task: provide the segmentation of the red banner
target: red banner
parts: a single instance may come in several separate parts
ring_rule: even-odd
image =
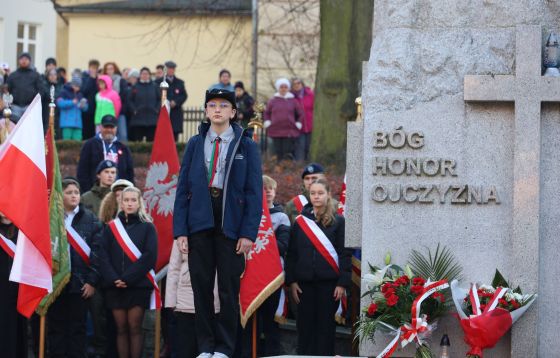
[[[167,109],[164,105],[160,111],[153,144],[152,152],[149,164],[143,196],[148,210],[152,218],[158,234],[158,256],[156,266],[156,272],[158,272],[168,264],[173,243],[173,209],[179,170],[179,161],[169,114]]]
[[[243,328],[251,316],[266,299],[283,285],[284,281],[284,275],[276,240],[266,199],[266,195],[263,194],[263,210],[257,238],[246,258],[246,269],[241,279],[240,288],[241,323]]]

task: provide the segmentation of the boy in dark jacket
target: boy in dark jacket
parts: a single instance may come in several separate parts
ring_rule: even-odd
[[[245,266],[245,255],[256,239],[262,213],[262,187],[261,164],[256,145],[251,139],[251,133],[245,131],[234,121],[236,117],[235,93],[223,90],[211,90],[206,92],[206,114],[210,122],[201,123],[199,134],[192,137],[188,142],[180,172],[174,210],[174,235],[183,254],[190,251],[189,262],[196,314],[197,340],[201,358],[218,358],[231,357],[234,351],[239,321],[239,297],[240,278]],[[213,290],[217,270],[220,307],[228,307],[218,315],[214,315]]]
[[[71,276],[70,280],[62,293],[51,306],[48,313],[48,325],[49,355],[53,357],[75,357],[82,356],[86,342],[86,318],[89,300],[95,293],[98,282],[100,278],[98,257],[99,251],[99,237],[101,230],[101,225],[92,212],[84,208],[80,203],[80,189],[77,180],[71,178],[67,178],[62,181],[65,222],[67,227],[71,226],[90,248],[89,261],[85,260],[72,245],[70,246]]]

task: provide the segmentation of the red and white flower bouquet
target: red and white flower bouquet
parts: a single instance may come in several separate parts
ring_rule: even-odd
[[[536,294],[528,295],[522,295],[520,288],[512,290],[497,270],[492,286],[472,284],[469,288],[460,288],[457,280],[452,281],[451,286],[453,300],[459,316],[461,326],[464,332],[464,340],[470,347],[466,357],[477,358],[482,358],[484,349],[492,348],[511,327],[527,310],[536,298]]]

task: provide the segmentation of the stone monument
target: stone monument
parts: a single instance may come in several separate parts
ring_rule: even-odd
[[[434,248],[439,242],[452,249],[464,268],[465,283],[473,281],[490,282],[496,268],[526,291],[539,293],[538,300],[494,349],[485,352],[485,357],[558,357],[556,342],[560,313],[556,300],[559,291],[556,282],[560,269],[558,234],[560,218],[558,185],[560,181],[560,81],[558,77],[543,77],[542,51],[550,32],[560,28],[560,3],[552,1],[495,1],[393,0],[376,2],[374,18],[374,36],[369,63],[364,65],[362,97],[365,121],[349,125],[347,179],[347,213],[360,213],[348,221],[347,235],[350,246],[361,240],[363,268],[368,263],[381,265],[386,252],[391,251],[394,263],[405,263],[412,249]],[[468,350],[457,322],[451,317],[442,321],[435,335],[434,344],[446,332],[451,337],[451,357],[462,357]],[[376,336],[377,345],[361,345],[361,354],[371,356],[380,352],[390,338]],[[410,357],[410,351],[398,354]]]

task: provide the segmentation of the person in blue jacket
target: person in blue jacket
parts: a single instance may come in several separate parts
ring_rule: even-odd
[[[80,91],[82,84],[82,80],[80,76],[74,75],[70,83],[65,85],[56,103],[60,111],[60,127],[62,131],[62,139],[67,140],[82,140],[82,112],[86,112],[88,109],[88,103]]]
[[[218,358],[231,357],[234,353],[239,319],[239,300],[240,279],[245,267],[245,256],[256,239],[262,213],[262,177],[261,162],[257,147],[251,138],[252,132],[243,129],[236,122],[236,108],[235,93],[226,90],[214,89],[206,92],[205,104],[208,121],[201,123],[198,135],[193,136],[188,142],[181,168],[178,182],[174,210],[174,235],[181,252],[190,253],[188,257],[193,290],[196,315],[197,339],[200,358]],[[213,291],[216,271],[217,275],[220,306],[226,308],[215,316],[213,302]]]

